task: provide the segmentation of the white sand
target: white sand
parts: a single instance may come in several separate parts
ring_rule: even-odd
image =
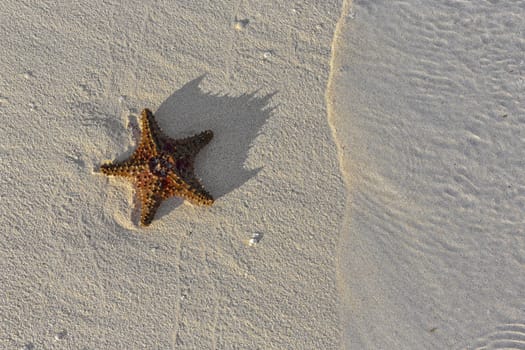
[[[341,242],[340,267],[344,330],[344,348],[352,349],[525,349],[525,232],[524,228],[525,196],[525,61],[525,2],[519,1],[356,1],[343,19],[337,45],[334,78],[330,87],[334,110],[333,119],[350,195]]]
[[[0,349],[332,349],[340,346],[342,337],[336,283],[336,249],[345,202],[345,194],[335,144],[326,118],[325,93],[329,71],[331,41],[340,10],[339,1],[298,3],[272,1],[132,2],[116,3],[98,0],[72,5],[4,0],[0,14],[1,52],[0,59],[0,160],[2,167],[0,217]],[[183,137],[210,128],[216,136],[197,158],[197,173],[217,200],[212,208],[193,207],[175,199],[163,203],[150,229],[137,228],[132,185],[96,173],[103,161],[125,158],[135,147],[136,115],[145,106],[157,111],[159,124],[172,137]],[[253,234],[263,233],[260,243],[252,247],[247,244]],[[249,20],[244,27],[236,21]]]
[[[0,64],[0,228],[0,349],[486,349],[525,349],[524,272],[525,147],[524,7],[521,1],[351,1],[266,2],[262,1],[128,2],[124,5],[98,0],[72,5],[4,0],[0,14],[1,47]],[[210,128],[216,136],[197,158],[197,173],[217,201],[211,208],[194,207],[174,198],[163,203],[151,227],[139,228],[132,184],[96,173],[103,161],[125,158],[134,149],[138,132],[135,118],[144,106],[156,111],[160,126],[172,137],[183,137]],[[247,243],[257,233],[263,237],[255,247]]]

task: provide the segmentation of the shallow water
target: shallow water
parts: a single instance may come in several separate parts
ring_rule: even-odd
[[[339,256],[340,290],[344,308],[345,349],[390,349],[499,348],[522,343],[525,336],[524,296],[525,239],[523,211],[525,204],[525,181],[522,174],[525,169],[525,70],[524,55],[525,7],[522,2],[477,1],[473,2],[376,1],[354,1],[344,21],[335,49],[334,69],[329,97],[333,102],[331,120],[339,146],[342,168],[349,194]]]

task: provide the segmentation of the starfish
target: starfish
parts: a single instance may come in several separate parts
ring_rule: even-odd
[[[135,182],[138,197],[141,203],[141,218],[140,223],[144,226],[148,226],[152,221],[156,211],[163,200],[173,196],[179,196],[197,205],[211,205],[214,201],[212,196],[206,191],[194,173],[194,161],[196,154],[213,138],[213,132],[208,130],[187,138],[176,140],[167,136],[159,127],[152,112],[148,109],[144,109],[141,114],[141,125],[142,133],[139,145],[129,158],[121,162],[115,162],[101,165],[101,172],[107,175],[126,177]]]

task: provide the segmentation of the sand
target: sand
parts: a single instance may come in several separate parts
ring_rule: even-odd
[[[65,5],[52,2],[25,3],[11,0],[3,2],[0,20],[3,53],[0,57],[1,166],[0,245],[0,349],[327,349],[340,347],[342,337],[336,283],[336,248],[346,200],[334,141],[326,117],[325,91],[329,74],[331,41],[340,9],[340,2],[297,4],[251,1],[185,2],[134,2],[116,3],[99,0]],[[172,137],[185,137],[206,129],[214,130],[215,138],[197,157],[196,171],[217,202],[210,208],[195,207],[175,198],[164,202],[150,228],[137,227],[137,208],[131,183],[101,175],[97,169],[102,162],[126,158],[137,144],[137,116],[145,106],[155,111],[160,126]],[[254,235],[262,236],[258,245],[247,244]]]
[[[0,14],[1,47],[0,64],[0,233],[0,349],[480,349],[525,348],[524,286],[525,240],[522,227],[525,198],[523,139],[525,118],[523,40],[525,8],[521,2],[485,1],[237,1],[111,2],[99,0],[65,4],[4,0]],[[136,117],[145,106],[153,110],[166,134],[179,139],[210,128],[216,137],[197,155],[196,172],[216,201],[212,207],[196,207],[175,198],[163,202],[150,228],[138,227],[138,208],[131,183],[99,174],[102,162],[124,159],[133,151],[140,133]]]
[[[336,46],[330,91],[333,123],[349,195],[340,243],[339,266],[344,349],[525,349],[525,331],[524,298],[525,281],[524,180],[525,91],[524,32],[525,7],[523,2],[485,1],[355,1],[343,19]]]

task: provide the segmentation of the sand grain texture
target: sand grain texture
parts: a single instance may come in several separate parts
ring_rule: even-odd
[[[0,217],[1,234],[0,241],[0,349],[325,349],[338,348],[340,341],[335,272],[336,244],[345,201],[332,135],[327,124],[324,94],[329,71],[330,45],[340,3],[308,2],[299,4],[250,1],[152,2],[130,1],[125,4],[101,1],[60,4],[45,1],[31,4],[4,0],[0,17],[1,45],[5,54],[0,56],[0,163],[2,167]],[[217,201],[211,208],[192,207],[174,199],[163,203],[150,229],[137,229],[132,187],[127,182],[97,174],[98,165],[107,160],[124,159],[135,148],[137,115],[144,106],[152,109],[165,132],[176,139],[207,129],[214,130],[214,140],[198,155],[196,172]],[[253,248],[246,243],[258,231],[264,238]]]

